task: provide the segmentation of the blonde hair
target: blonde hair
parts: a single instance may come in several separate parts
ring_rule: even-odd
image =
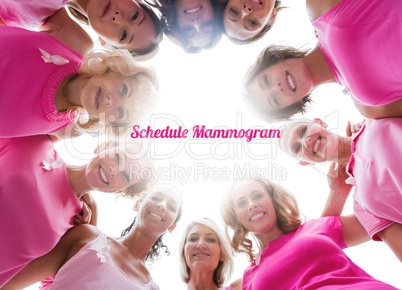
[[[139,172],[141,179],[135,183],[128,186],[118,191],[117,194],[127,198],[132,198],[140,196],[149,189],[151,185],[154,181],[155,177],[152,170],[148,170],[149,174],[145,176]],[[98,146],[95,150],[95,154],[99,156],[101,153],[105,152],[105,154],[112,154],[116,152],[118,148],[123,148],[114,143],[103,143]],[[144,160],[144,166],[140,169],[150,169],[153,167],[153,163],[151,159],[150,159],[148,155],[141,156],[137,156],[137,153],[133,153],[135,160]],[[124,149],[127,149],[127,145],[129,147],[137,148],[141,146],[139,142],[131,141],[124,144]]]
[[[257,182],[263,185],[264,188],[271,198],[275,211],[277,219],[277,224],[280,230],[285,234],[296,230],[300,226],[302,222],[299,209],[295,198],[291,193],[281,186],[269,180],[260,177],[258,178],[250,178],[249,180]],[[246,253],[249,257],[250,262],[254,260],[255,256],[253,252],[253,244],[251,240],[247,238],[249,232],[240,222],[237,217],[234,207],[232,198],[234,187],[241,182],[234,182],[231,187],[224,196],[221,206],[221,212],[223,220],[225,224],[225,230],[226,234],[230,239],[229,228],[233,231],[233,235],[230,240],[232,248],[239,253]]]
[[[132,57],[128,51],[112,49],[110,51],[106,50],[95,50],[85,56],[79,72],[79,76],[84,77],[91,77],[97,75],[101,75],[107,72],[117,72],[126,77],[132,77],[138,82],[138,91],[135,97],[135,103],[134,112],[130,115],[134,117],[129,123],[112,125],[113,127],[120,126],[124,127],[131,126],[132,123],[139,122],[149,114],[155,105],[158,98],[158,82],[156,74],[153,69],[141,66]],[[89,132],[95,132],[107,125],[100,121],[99,117],[90,117],[83,115],[83,108],[72,108],[72,110],[76,110],[79,116],[77,122],[78,127],[83,130]]]
[[[218,238],[220,249],[220,256],[222,260],[218,265],[214,272],[213,280],[217,287],[222,287],[224,283],[228,280],[231,275],[233,271],[233,261],[230,244],[223,232],[214,221],[208,218],[203,218],[195,220],[189,223],[185,229],[181,240],[179,249],[180,253],[180,271],[182,279],[186,284],[189,282],[190,276],[190,269],[187,264],[185,257],[185,247],[189,231],[196,225],[202,225],[211,229],[215,233]]]

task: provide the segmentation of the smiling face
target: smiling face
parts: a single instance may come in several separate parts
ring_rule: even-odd
[[[234,208],[237,219],[244,227],[248,231],[256,235],[260,234],[274,236],[276,237],[282,233],[277,224],[277,216],[270,195],[262,184],[254,180],[249,181],[245,181],[238,184],[233,188],[232,197],[231,201]]]
[[[188,232],[185,244],[184,253],[185,260],[187,265],[190,269],[190,276],[192,271],[198,273],[203,272],[214,272],[218,266],[220,258],[220,252],[221,250],[218,237],[214,231],[210,228],[200,224],[195,224]]]
[[[155,24],[149,14],[136,1],[130,0],[89,0],[87,8],[87,13],[90,25],[105,42],[119,49],[126,49],[130,51],[143,51],[148,49],[152,44],[156,36]]]
[[[255,98],[255,101],[263,107],[270,111],[273,111],[287,107],[302,100],[311,90],[313,86],[312,80],[309,72],[302,59],[298,58],[291,58],[283,62],[279,62],[266,68],[257,74],[248,84],[246,88],[248,93]]]
[[[314,162],[337,161],[338,151],[338,145],[339,139],[329,131],[325,129],[320,125],[316,123],[298,122],[289,122],[286,129],[280,139],[281,150],[297,158],[302,161]]]
[[[274,8],[275,0],[229,0],[224,11],[224,25],[226,33],[229,37],[239,40],[246,40],[251,38],[261,32],[266,25],[270,25],[272,26],[275,20],[276,12]]]
[[[91,189],[106,192],[113,192],[120,191],[128,187],[141,181],[141,176],[138,172],[146,166],[147,162],[145,158],[127,158],[125,151],[119,148],[112,148],[109,150],[105,150],[99,153],[87,166],[85,173],[86,179]]]
[[[213,30],[217,28],[214,25],[214,13],[210,0],[177,0],[175,3],[175,7],[177,20],[177,24],[183,35],[188,41],[191,46],[203,48],[212,42]]]
[[[181,200],[179,196],[174,192],[168,190],[164,191],[163,189],[156,191],[149,194],[139,203],[137,202],[135,209],[138,210],[137,220],[136,224],[143,226],[147,229],[147,231],[156,233],[159,235],[169,230],[173,230],[175,226],[175,222],[180,210],[181,206]]]
[[[116,72],[108,72],[101,75],[96,75],[90,78],[83,89],[80,98],[82,106],[89,114],[98,118],[103,119],[101,113],[104,113],[106,123],[116,124],[127,123],[134,118],[133,113],[135,107],[136,97],[138,90],[138,83],[134,76],[128,77],[124,76]]]

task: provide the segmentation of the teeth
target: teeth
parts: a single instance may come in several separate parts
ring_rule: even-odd
[[[292,80],[292,79],[288,73],[287,75],[287,79],[288,83],[292,90],[296,89],[295,88],[295,86]]]
[[[100,167],[100,173],[102,178],[105,183],[108,183],[108,181],[102,167]]]
[[[199,7],[193,9],[187,10],[183,10],[186,12],[184,13],[191,14],[197,12],[200,10],[201,10],[202,6],[199,6]]]
[[[149,214],[151,215],[162,221],[162,217],[152,212]]]
[[[320,140],[319,138],[315,144],[314,148],[313,149],[313,153],[315,154],[318,150],[318,148],[321,142],[321,138]]]
[[[265,213],[260,213],[256,215],[249,219],[252,221],[258,218],[263,216],[264,214]]]
[[[207,254],[203,253],[199,253],[195,254],[195,256],[209,256]]]

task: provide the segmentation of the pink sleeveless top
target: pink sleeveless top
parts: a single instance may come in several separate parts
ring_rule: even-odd
[[[66,166],[53,148],[53,142],[45,135],[34,136],[8,139],[0,137],[0,221],[0,230],[1,234],[0,243],[0,287],[16,274],[31,261],[49,252],[57,243],[62,235],[69,229],[74,226],[74,217],[81,212],[82,204],[78,199],[72,188],[67,175]],[[43,168],[46,163],[49,170]]]
[[[78,73],[83,58],[80,54],[68,47],[52,36],[45,33],[31,31],[19,28],[2,26],[0,30],[0,52],[3,57],[0,58],[0,93],[1,97],[0,116],[0,138],[17,137],[52,133],[73,124],[75,114],[63,113],[58,112],[55,107],[55,94],[58,86],[67,76]]]
[[[69,260],[61,268],[58,272],[53,283],[48,289],[67,290],[73,289],[88,290],[98,289],[109,290],[122,289],[141,290],[155,290],[160,289],[152,279],[146,284],[137,283],[124,273],[115,263],[109,255],[109,247],[107,243],[107,236],[101,232],[98,237],[83,247]]]

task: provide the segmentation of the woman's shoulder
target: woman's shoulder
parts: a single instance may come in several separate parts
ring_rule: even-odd
[[[314,20],[318,18],[333,8],[341,2],[344,0],[330,0],[326,1],[320,0],[306,0],[306,7],[308,15],[311,20]]]

